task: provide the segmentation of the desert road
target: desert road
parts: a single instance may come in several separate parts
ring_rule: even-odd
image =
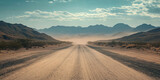
[[[83,45],[75,45],[68,48],[57,51],[27,66],[15,71],[11,74],[4,77],[2,80],[154,80],[153,78],[146,75],[140,72],[126,66],[108,56],[105,55],[87,46]]]

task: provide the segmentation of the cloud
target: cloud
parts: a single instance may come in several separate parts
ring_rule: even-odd
[[[64,3],[72,1],[70,0],[49,0],[48,3],[52,4],[52,3],[56,2],[60,2]]]
[[[133,1],[131,6],[121,6],[123,7],[128,10],[126,10],[126,11],[128,15],[134,15],[147,16],[152,18],[156,18],[156,17],[160,18],[160,13],[159,15],[160,11],[160,1],[158,0],[137,0]],[[154,14],[157,13],[159,14]]]
[[[131,8],[132,7],[135,8],[139,11],[136,11],[141,13],[139,14],[142,14],[145,16],[149,16],[150,14],[150,17],[160,17],[159,12],[160,14],[160,1],[158,0],[135,0],[132,4]],[[154,14],[157,13],[159,14]],[[143,14],[143,13],[144,13],[145,14]]]
[[[134,0],[130,6],[123,6],[119,7],[105,8],[107,9],[101,8],[97,8],[94,10],[91,11],[100,12],[107,12],[118,16],[119,15],[130,15],[130,16],[134,15],[132,16],[136,15],[143,16],[147,16],[153,18],[160,18],[160,1],[158,0]]]
[[[33,11],[26,11],[24,15],[17,16],[14,18],[18,19],[22,19],[37,20],[51,20],[62,21],[66,21],[83,20],[96,20],[105,21],[108,17],[112,18],[110,17],[116,16],[116,18],[122,18],[128,16],[142,16],[153,18],[160,18],[160,5],[158,0],[134,0],[131,5],[127,6],[124,5],[119,7],[103,8],[98,8],[91,10],[90,10],[86,12],[78,12],[74,13],[66,11],[53,11],[53,12],[37,10]],[[56,1],[65,2],[70,1],[72,0],[51,0],[50,4],[51,3],[54,3]]]
[[[65,21],[81,20],[89,20],[94,19],[101,20],[105,20],[107,16],[117,16],[114,14],[103,11],[93,11],[91,10],[87,12],[83,12],[73,13],[65,11],[56,11],[50,12],[38,10],[34,11],[27,11],[26,10],[25,15],[18,16],[14,17],[17,18],[21,19],[19,18],[23,19],[21,18],[26,19],[41,19],[50,20]]]
[[[27,0],[24,2],[30,3],[31,2],[35,2],[35,0]]]
[[[48,3],[52,4],[54,1],[49,1]]]

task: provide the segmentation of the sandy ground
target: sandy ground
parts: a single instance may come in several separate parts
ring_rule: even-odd
[[[24,67],[25,67],[46,56],[48,56],[53,53],[57,51],[68,47],[72,45],[66,44],[62,44],[60,45],[51,45],[44,48],[34,48],[27,50],[26,49],[22,49],[15,51],[6,51],[6,50],[0,53],[0,80],[1,80],[2,77],[8,75],[13,73],[11,72],[13,72]]]
[[[64,36],[61,35],[61,36],[56,37],[58,36],[53,36],[57,39],[63,41],[64,40],[65,41],[74,42],[72,43],[76,45],[77,44],[86,44],[89,42],[87,41],[91,41],[104,40],[109,40],[118,38],[121,36],[114,36],[114,37],[110,35],[82,35],[84,36],[80,35],[76,35],[70,36],[72,35]]]
[[[96,51],[84,45],[76,45],[65,49],[54,52],[48,56],[45,57],[35,62],[34,63],[15,71],[15,72],[9,75],[3,77],[1,80],[152,80],[154,79],[142,73],[128,67],[115,60]]]
[[[128,49],[117,47],[103,47],[103,51],[104,50],[116,53],[123,55],[124,55],[137,58],[143,60],[156,63],[160,64],[160,55],[159,54],[155,54],[157,53],[150,50],[146,50],[148,49],[144,50],[132,49]]]
[[[3,49],[0,53],[0,61],[11,59],[14,59],[21,58],[33,55],[40,52],[46,52],[50,51],[54,49],[63,48],[61,47],[70,46],[67,44],[62,44],[60,45],[49,45],[44,48],[43,47],[35,48],[31,48],[27,50],[23,48],[20,49],[15,51],[13,50],[8,50],[10,51],[4,50]]]

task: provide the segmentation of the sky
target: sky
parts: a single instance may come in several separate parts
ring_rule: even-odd
[[[129,25],[133,27],[135,27],[139,25],[144,23],[151,24],[155,26],[160,26],[160,0],[0,0],[0,20],[2,20],[11,23],[20,23],[36,29],[48,28],[52,26],[60,25],[69,26],[77,26],[88,27],[86,26],[91,25],[102,24],[111,27],[116,24],[119,23],[124,23]]]

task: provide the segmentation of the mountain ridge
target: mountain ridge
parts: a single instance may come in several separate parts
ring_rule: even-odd
[[[132,35],[126,36],[115,40],[120,41],[134,42],[160,42],[160,28],[155,28],[157,29],[153,29],[145,32],[140,32]]]
[[[150,25],[152,24],[148,24],[144,23],[145,24],[142,24],[136,27],[133,31],[141,32],[150,30],[155,28],[157,27]]]
[[[110,27],[103,25],[91,25],[87,27],[83,27],[67,26],[51,26],[53,27],[38,30],[38,31],[48,34],[52,35],[53,34],[113,34],[121,32],[139,32],[143,31],[141,32],[145,31],[143,32],[153,29],[157,28],[156,27],[149,24],[144,24],[140,25],[135,28],[132,27],[127,24],[121,23],[119,23],[113,26],[114,27]],[[147,28],[142,28],[146,26],[147,26]]]
[[[0,21],[0,40],[7,40],[22,39],[30,39],[35,40],[50,41],[56,41],[56,40],[49,36],[44,33],[40,33],[31,28],[28,27],[22,24],[13,24],[2,21]]]

